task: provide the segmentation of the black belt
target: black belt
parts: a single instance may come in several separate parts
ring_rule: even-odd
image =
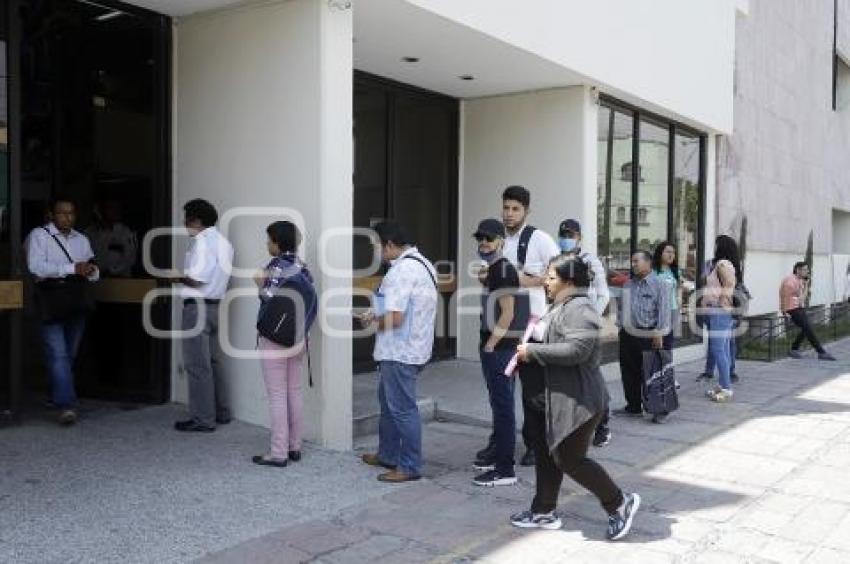
[[[190,305],[196,305],[197,302],[202,301],[208,305],[217,305],[222,301],[219,299],[205,299],[201,300],[200,298],[184,298],[184,307]]]

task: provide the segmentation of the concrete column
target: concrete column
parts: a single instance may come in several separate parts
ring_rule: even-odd
[[[234,219],[223,230],[235,247],[235,267],[253,269],[267,262],[265,227],[274,220],[287,219],[286,208],[303,221],[304,239],[302,254],[313,271],[321,294],[342,291],[334,306],[350,304],[351,235],[343,233],[322,253],[319,238],[331,228],[350,228],[352,220],[352,11],[313,0],[252,4],[178,19],[175,32],[174,175],[174,221],[181,224],[183,203],[196,196],[209,199],[223,216],[232,215]],[[331,337],[317,321],[311,340],[314,388],[309,387],[304,373],[306,437],[330,448],[347,449],[352,445],[351,346],[349,337]],[[268,410],[258,359],[232,355],[224,361],[230,407],[238,419],[267,426]],[[230,288],[246,292],[231,304],[225,329],[232,348],[251,353],[255,346],[257,302],[250,278],[233,276]],[[186,387],[177,343],[172,398],[185,401]],[[328,272],[325,264],[345,273],[340,277]],[[182,247],[174,251],[180,266]]]

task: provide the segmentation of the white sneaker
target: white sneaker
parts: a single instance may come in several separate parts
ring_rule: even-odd
[[[731,401],[733,397],[733,391],[728,389],[722,389],[715,391],[709,396],[711,400],[717,403],[725,403]]]

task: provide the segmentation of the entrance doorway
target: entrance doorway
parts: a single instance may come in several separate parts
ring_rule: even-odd
[[[434,263],[439,273],[447,277],[439,283],[444,299],[437,318],[438,329],[434,347],[434,359],[455,356],[455,340],[450,334],[449,300],[456,287],[452,270],[456,261],[457,241],[459,121],[459,101],[453,98],[357,71],[354,78],[354,226],[367,228],[384,219],[392,219],[405,226],[417,243],[419,250]],[[375,337],[361,337],[353,341],[354,372],[368,372],[374,369],[372,357]],[[354,267],[361,270],[371,264],[373,249],[365,238],[359,237],[354,240]],[[362,289],[375,290],[382,279],[383,270],[374,276],[355,280],[355,285]],[[367,307],[369,301],[356,296],[355,307]]]
[[[169,396],[170,342],[149,338],[142,326],[142,298],[156,283],[147,276],[141,260],[141,242],[148,229],[171,224],[170,151],[170,22],[167,17],[110,0],[7,0],[0,3],[2,10],[2,88],[5,99],[0,152],[0,301],[4,286],[11,305],[0,305],[0,350],[5,351],[0,369],[0,412],[16,414],[21,407],[46,397],[49,391],[42,361],[38,316],[34,309],[23,244],[29,232],[45,223],[47,203],[59,193],[74,200],[77,208],[76,229],[89,237],[103,278],[94,288],[98,309],[89,321],[76,368],[77,393],[84,397],[131,402],[163,402]],[[160,328],[168,325],[170,305],[163,301],[153,306],[153,320]],[[153,262],[160,267],[170,263],[168,241],[153,249]]]

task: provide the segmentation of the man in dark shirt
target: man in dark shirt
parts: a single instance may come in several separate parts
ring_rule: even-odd
[[[493,417],[493,428],[486,456],[475,461],[475,467],[483,473],[475,477],[474,484],[482,486],[513,485],[517,482],[514,467],[514,456],[516,437],[514,390],[514,378],[505,375],[505,370],[513,355],[529,320],[529,298],[527,292],[521,289],[519,275],[515,267],[502,254],[504,246],[505,232],[503,224],[495,219],[485,219],[480,224],[474,236],[478,244],[478,254],[485,263],[478,278],[483,283],[480,339],[480,357]]]

